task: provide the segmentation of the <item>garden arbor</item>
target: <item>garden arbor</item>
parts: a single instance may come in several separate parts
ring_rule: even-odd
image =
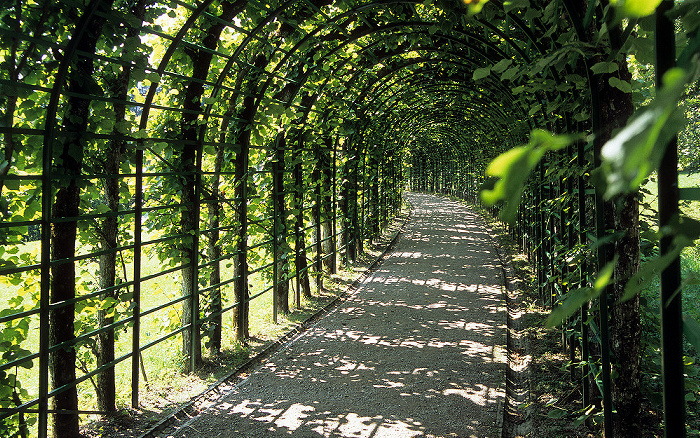
[[[404,187],[476,199],[483,186],[485,202],[497,206],[536,266],[538,291],[547,305],[564,304],[552,323],[566,326],[572,360],[580,362],[585,404],[604,411],[606,435],[633,436],[638,406],[638,352],[629,349],[638,333],[619,329],[634,326],[639,304],[633,293],[621,313],[617,302],[639,265],[636,189],[647,174],[660,166],[661,257],[653,267],[663,271],[663,351],[667,436],[682,436],[684,428],[677,253],[695,237],[696,223],[677,218],[678,192],[673,136],[682,127],[675,106],[695,77],[698,47],[698,2],[663,3],[626,1],[614,8],[606,2],[567,0],[557,2],[361,1],[291,0],[282,2],[191,0],[12,1],[0,12],[2,141],[1,190],[2,287],[0,389],[0,417],[6,431],[77,437],[80,413],[115,411],[119,394],[128,394],[134,407],[139,404],[141,357],[154,356],[172,342],[179,344],[184,372],[200,367],[203,353],[217,354],[225,338],[246,342],[252,303],[270,295],[270,319],[290,310],[290,301],[311,294],[311,278],[321,287],[323,274],[354,258],[399,209]],[[634,107],[632,92],[647,79],[640,68],[631,76],[628,61],[638,67],[655,63],[659,86],[654,101],[605,149],[613,129],[624,126]],[[611,362],[619,377],[611,382]]]

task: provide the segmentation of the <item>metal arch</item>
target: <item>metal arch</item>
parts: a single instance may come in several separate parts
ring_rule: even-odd
[[[423,58],[411,58],[404,61],[404,63],[396,66],[395,70],[387,70],[386,75],[394,73],[394,71],[403,69],[411,65],[420,63],[431,64],[449,64],[458,67],[466,67],[466,65],[457,61],[447,59]],[[504,97],[508,97],[512,96],[512,93],[508,93],[504,86],[497,82],[496,87],[503,93]],[[363,96],[369,92],[366,88],[358,97],[358,99],[364,99]],[[465,68],[465,72],[471,73],[471,70]],[[430,49],[420,49],[423,50],[430,51]],[[381,77],[376,79],[378,80],[382,78]]]
[[[418,2],[392,1],[387,1],[385,2],[369,3],[347,11],[333,19],[337,21],[344,16],[347,16],[358,10],[364,10],[379,5],[385,5],[395,3],[416,3]],[[281,8],[279,8],[267,16],[267,20],[263,20],[256,30],[261,28],[262,24],[270,22],[271,17],[278,16]],[[400,26],[404,27],[409,24],[405,22],[392,23],[391,26]],[[480,39],[480,37],[472,34],[468,35],[474,39]],[[227,67],[222,72],[221,77],[227,74]],[[239,49],[247,43],[245,40],[239,47]],[[370,29],[370,32],[376,31],[378,28]],[[432,26],[435,23],[428,23]],[[256,32],[255,31],[250,33],[251,35]],[[287,2],[286,4],[291,4],[291,2]],[[481,41],[483,45],[486,42]],[[507,56],[501,52],[504,57]],[[213,92],[212,96],[216,94]],[[421,23],[427,25],[429,24]]]
[[[443,113],[439,113],[437,107],[429,113],[423,113],[415,111],[406,113],[392,124],[389,117],[379,127],[362,129],[378,132],[401,132],[408,131],[408,128],[402,129],[401,127],[411,123],[410,136],[416,136],[439,137],[445,132],[450,132],[449,137],[461,137],[463,133],[470,132],[463,135],[474,135],[479,132],[484,133],[488,130],[476,127],[472,124],[459,128],[455,128],[455,124],[449,122],[453,119],[459,118],[464,113],[460,113],[455,110],[453,114],[449,116]],[[450,144],[450,148],[461,149],[461,142],[457,144]],[[436,118],[435,115],[444,116],[440,119]],[[372,135],[366,135],[361,138],[368,138]],[[398,139],[406,136],[398,135]],[[481,122],[478,126],[485,126]],[[499,137],[504,134],[498,134]],[[391,149],[384,149],[388,151]]]
[[[412,89],[408,87],[405,87],[403,91],[398,91],[397,94],[404,93],[408,93],[412,91]],[[466,89],[471,92],[475,91],[468,88],[462,84],[457,84],[458,86],[460,85]],[[481,95],[485,97],[490,100],[491,100],[489,96],[487,95],[482,95],[484,94]],[[400,101],[402,99],[399,97],[397,97],[396,101]],[[385,100],[389,100],[394,96],[390,96]],[[381,105],[376,105],[379,106],[383,106]],[[492,103],[496,103],[494,102],[492,101]]]
[[[366,9],[371,8],[378,5],[385,5],[391,3],[413,3],[411,2],[380,2],[375,4],[371,3],[366,4],[356,8],[357,9],[351,9],[340,15],[346,15],[356,10],[362,10]],[[398,22],[396,23],[392,23],[384,26],[390,26],[394,27],[398,26],[405,27],[409,24],[406,22]],[[514,43],[512,39],[508,38],[504,38],[504,41],[507,41],[515,47],[518,47]],[[529,28],[523,31],[528,35],[533,35],[529,32]],[[467,34],[474,39],[480,38],[471,34]],[[498,29],[494,26],[488,26],[491,30]],[[524,55],[524,53],[521,49],[517,51],[522,55]],[[370,29],[370,34],[377,29],[378,28]],[[334,19],[338,20],[340,16]],[[515,21],[521,24],[516,19]],[[501,52],[502,55],[507,56]],[[278,66],[282,64],[281,61]],[[428,25],[424,23],[420,24]],[[430,25],[434,25],[431,22]],[[491,47],[490,45],[486,47]],[[268,78],[268,83],[270,82]],[[265,22],[265,20],[262,21]],[[482,43],[483,45],[483,40]],[[240,45],[239,48],[240,50]],[[337,46],[336,49],[337,51]]]
[[[456,128],[453,121],[463,119],[462,114],[456,110],[451,114],[440,113],[439,108],[435,108],[428,112],[408,111],[394,121],[388,117],[385,123],[380,124],[378,128],[365,128],[370,130],[382,132],[404,132],[408,131],[410,126],[411,135],[422,132],[438,128],[441,132],[447,130],[455,134],[455,135],[466,131],[473,132],[487,132],[487,129],[483,129],[485,123],[472,123]],[[507,130],[500,130],[497,136],[502,136],[507,133]]]
[[[449,115],[450,117],[461,121],[470,119],[466,118],[465,114],[474,108],[462,107],[461,108],[462,113],[457,113],[461,109],[457,108],[447,114],[439,112],[441,109],[436,106],[428,112],[423,111],[422,113],[417,113],[423,118],[428,116],[432,117],[438,115],[444,116]],[[393,111],[387,111],[386,117],[387,121],[382,125],[390,125],[391,117],[397,112]],[[403,112],[405,118],[410,117],[416,119],[416,111],[412,111],[408,110],[408,111]],[[477,122],[483,125],[482,121],[473,120]],[[397,130],[400,126],[393,125]],[[504,124],[505,122],[500,123],[496,125]],[[492,119],[492,117],[488,117],[488,119]]]
[[[379,77],[375,79],[375,82],[379,80],[380,79],[382,78],[380,77]],[[429,59],[432,61],[437,61],[434,59]],[[407,61],[408,62],[412,62],[412,61]],[[366,86],[366,87],[370,87],[368,86],[370,85]],[[414,62],[415,62],[417,61],[413,61]],[[413,59],[415,59],[414,57]]]
[[[291,57],[291,54],[295,52],[295,49],[302,46],[313,36],[309,33],[297,43],[293,49],[289,50],[286,56],[278,63],[273,72],[279,70],[284,65],[286,60]],[[332,50],[321,58],[319,59],[323,60],[328,56],[341,48],[345,45],[355,41],[365,35],[359,35],[352,39],[344,41],[341,45],[337,46]],[[270,86],[272,75],[268,75],[268,79],[262,88],[261,95],[265,93],[265,90]],[[392,24],[385,26],[388,29],[398,26],[406,27],[402,22],[401,24]],[[423,26],[433,25],[435,23],[419,22]],[[367,33],[366,35],[376,32],[376,29]],[[308,75],[304,75],[302,81],[305,81]],[[415,48],[411,48],[411,50],[415,50]],[[464,58],[470,60],[470,58]]]
[[[497,104],[498,102],[493,98],[489,95],[479,91],[477,87],[469,87],[468,83],[462,82],[452,82],[446,80],[445,83],[456,84],[461,86],[470,91],[476,92],[480,95],[491,101],[492,103]],[[400,85],[401,90],[397,90],[393,91],[393,94],[399,94],[404,92],[403,89],[409,89],[413,87],[418,83],[424,82],[427,80],[419,79],[415,79],[409,84],[404,85]],[[382,93],[383,92],[378,93],[370,99],[365,106],[370,106],[374,100],[378,100]],[[384,103],[391,98],[391,95],[384,100]],[[402,78],[396,78],[395,83]],[[384,87],[387,88],[392,84],[389,84]],[[503,96],[505,98],[509,97],[507,94]],[[507,100],[511,101],[510,99]]]

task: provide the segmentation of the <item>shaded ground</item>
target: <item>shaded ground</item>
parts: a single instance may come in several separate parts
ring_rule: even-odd
[[[275,354],[260,368],[220,397],[209,402],[205,411],[171,431],[162,432],[161,437],[440,437],[500,437],[504,391],[504,360],[505,320],[502,269],[491,239],[472,212],[462,205],[431,195],[407,194],[414,207],[411,220],[394,248],[375,272],[341,305]]]

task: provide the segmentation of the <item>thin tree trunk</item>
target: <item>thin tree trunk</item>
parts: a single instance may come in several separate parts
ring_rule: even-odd
[[[344,167],[340,167],[342,170],[340,180],[340,195],[338,199],[338,210],[340,214],[340,226],[339,247],[343,249],[341,255],[341,263],[343,267],[349,260],[349,250],[348,246],[350,241],[349,236],[350,217],[349,206],[349,181],[347,177],[347,171]],[[343,146],[343,155],[347,146]]]
[[[245,343],[249,336],[248,318],[249,308],[249,295],[247,279],[248,274],[247,255],[247,211],[248,157],[250,145],[250,130],[245,128],[245,122],[241,122],[236,132],[236,138],[233,143],[239,146],[236,152],[234,181],[235,185],[234,195],[236,208],[235,214],[238,225],[238,233],[233,267],[235,280],[234,285],[234,291],[235,299],[238,304],[233,311],[234,326],[237,340]],[[253,124],[254,106],[254,98],[246,95],[238,119]],[[255,64],[261,68],[266,62],[265,56],[259,56]]]
[[[96,14],[88,21],[85,34],[79,42],[77,49],[78,56],[73,68],[74,73],[68,87],[71,96],[68,100],[67,114],[63,117],[64,123],[62,134],[65,138],[58,159],[55,164],[58,174],[63,173],[69,181],[58,187],[53,208],[53,219],[73,218],[79,215],[80,191],[77,182],[82,166],[85,140],[83,136],[88,126],[90,99],[78,96],[92,94],[87,87],[92,81],[93,68],[93,59],[80,53],[94,54],[105,20],[101,15]],[[51,399],[51,409],[59,411],[52,415],[54,438],[79,436],[78,404],[77,387],[72,386]],[[74,384],[76,376],[76,357],[75,346],[58,349],[49,354],[49,372],[52,389]],[[49,344],[54,346],[74,339],[75,304],[63,304],[49,311]],[[76,294],[75,265],[73,261],[54,264],[51,269],[52,278],[50,303],[57,304],[72,300]],[[77,226],[77,221],[69,220],[64,222],[54,222],[51,233],[52,260],[72,259],[75,255]],[[112,0],[106,0],[101,5],[102,12],[108,12],[112,6]],[[66,413],[60,411],[71,411]]]
[[[218,229],[220,225],[220,216],[221,208],[219,200],[219,187],[221,167],[223,159],[223,148],[217,145],[217,149],[214,166],[214,173],[210,187],[211,195],[210,203],[208,204],[209,224],[208,256],[210,261],[217,260],[221,257],[221,248],[219,245],[220,234]],[[211,356],[218,355],[221,349],[222,321],[222,317],[220,313],[222,309],[222,301],[221,290],[218,286],[210,290],[209,307],[209,314],[212,315],[210,320],[209,339],[209,352]],[[212,265],[209,280],[210,287],[221,283],[220,262],[216,261]]]
[[[125,140],[120,138],[120,134],[116,129],[112,134],[116,137],[109,142],[103,162],[104,173],[110,176],[103,179],[103,191],[104,201],[112,213],[118,211],[120,197],[118,176],[123,153],[125,149]],[[109,412],[116,412],[116,387],[114,366],[106,369],[95,376],[97,404],[100,411]],[[96,341],[96,364],[98,368],[112,362],[115,358],[115,331],[111,329],[98,334]],[[109,252],[99,257],[99,277],[98,281],[100,289],[110,289],[115,286],[117,252]],[[118,223],[118,216],[110,216],[103,219],[100,231],[101,250],[113,250],[117,247]],[[126,101],[131,71],[131,66],[125,65],[112,87],[112,97],[118,101]],[[114,317],[110,315],[112,309],[100,309],[97,313],[99,327],[110,326],[114,321]],[[126,105],[122,103],[114,103],[115,125],[125,121]],[[141,0],[133,6],[131,13],[141,21],[145,13],[145,1]],[[132,38],[138,35],[139,30],[135,27],[130,27],[125,38]],[[103,301],[109,298],[115,298],[115,291],[111,290],[101,295]]]
[[[242,0],[235,3],[222,2],[222,12],[218,17],[221,21],[212,23],[202,41],[202,46],[209,50],[186,50],[185,53],[190,57],[193,67],[192,79],[187,86],[183,102],[184,111],[181,121],[181,128],[183,135],[183,149],[180,156],[180,165],[184,175],[182,179],[182,195],[181,202],[184,207],[180,221],[182,233],[194,235],[199,226],[199,212],[200,204],[196,194],[197,188],[197,159],[202,153],[199,140],[200,132],[197,122],[202,109],[200,101],[205,90],[202,81],[206,80],[213,56],[212,50],[216,49],[225,22],[230,21],[245,5],[246,1]],[[199,317],[199,299],[197,290],[198,278],[198,247],[197,241],[183,243],[182,255],[187,264],[182,268],[182,296],[187,298],[183,301],[181,321],[183,325],[195,324]],[[191,359],[185,363],[184,372],[190,372],[202,364],[201,349],[201,335],[200,328],[196,326],[184,331],[182,349],[183,355]]]
[[[332,138],[327,138],[324,146],[320,150],[319,165],[321,173],[323,176],[321,180],[320,218],[321,224],[321,233],[323,256],[323,267],[326,272],[331,272],[333,261],[330,256],[333,252],[333,248],[331,236],[333,232],[330,218],[332,214],[332,184],[331,149],[333,146]]]
[[[311,220],[313,227],[312,244],[315,249],[315,262],[314,264],[317,290],[320,292],[323,287],[323,281],[322,277],[323,265],[322,260],[323,256],[321,224],[322,217],[321,214],[321,205],[322,199],[321,192],[322,190],[320,165],[321,167],[320,147],[316,145],[316,155],[317,161],[312,173],[312,179],[315,183],[313,199],[315,203],[311,209]]]
[[[302,171],[302,160],[298,160],[295,165],[294,169],[295,189],[295,208],[297,209],[295,231],[296,238],[295,241],[295,267],[298,277],[300,292],[305,298],[311,298],[311,292],[306,251],[306,245],[305,232],[301,230],[304,228],[303,202],[304,194],[304,189]],[[299,133],[299,140],[296,142],[295,155],[301,156],[303,147],[303,134]]]
[[[285,201],[284,184],[286,138],[284,133],[280,133],[277,138],[276,147],[276,157],[273,168],[274,202],[277,217],[275,221],[277,225],[273,238],[277,240],[276,250],[277,272],[278,276],[276,285],[277,291],[277,306],[280,312],[287,315],[289,312],[289,282],[287,279],[288,270],[286,267],[288,260],[286,256],[288,251],[285,250],[287,229],[286,218],[287,214]]]

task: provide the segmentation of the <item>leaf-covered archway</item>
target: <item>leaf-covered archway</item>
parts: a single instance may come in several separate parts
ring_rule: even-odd
[[[695,190],[677,191],[674,135],[685,125],[677,101],[698,98],[694,88],[699,46],[697,2],[605,2],[566,0],[559,2],[360,1],[290,0],[285,2],[113,0],[59,2],[38,0],[10,2],[2,12],[1,108],[4,158],[0,168],[3,297],[10,299],[0,314],[4,350],[0,373],[2,422],[20,435],[35,426],[42,437],[50,430],[77,437],[80,381],[94,380],[98,412],[116,410],[115,368],[129,364],[132,404],[139,405],[139,355],[177,338],[186,372],[200,366],[204,342],[210,355],[221,349],[223,318],[231,318],[237,340],[247,339],[251,302],[271,291],[271,315],[289,312],[289,300],[312,294],[311,277],[321,289],[323,274],[354,258],[399,209],[404,188],[443,193],[477,202],[480,198],[502,215],[534,263],[541,300],[554,308],[551,324],[564,324],[573,361],[581,361],[585,406],[602,406],[588,389],[600,382],[606,436],[633,434],[638,407],[637,290],[662,269],[665,398],[667,436],[679,436],[684,430],[678,253],[696,237],[697,222],[677,215],[679,196],[696,200]],[[659,168],[660,256],[640,267],[640,228],[636,189]],[[646,82],[653,67],[664,84],[650,104]],[[697,347],[697,323],[687,319],[685,330]],[[639,114],[613,139],[613,129],[624,127],[636,106]],[[600,346],[600,360],[589,352],[589,344]],[[611,361],[619,377],[611,383]],[[130,347],[114,338],[131,338]]]

